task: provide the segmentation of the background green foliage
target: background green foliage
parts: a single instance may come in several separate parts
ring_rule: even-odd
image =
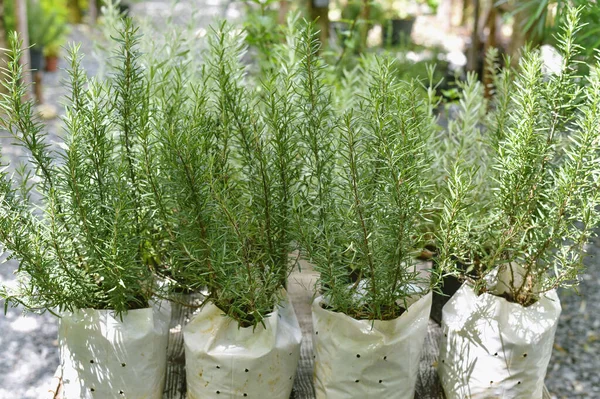
[[[593,58],[595,49],[600,48],[600,5],[597,1],[581,0],[525,0],[517,3],[513,13],[523,13],[529,17],[524,20],[524,25],[517,28],[522,29],[526,32],[531,33],[531,38],[535,40],[549,43],[555,45],[559,45],[555,38],[557,33],[559,33],[561,28],[568,20],[571,7],[580,8],[580,14],[579,19],[581,26],[581,31],[576,38],[576,43],[582,47],[582,54]]]
[[[56,48],[63,45],[66,38],[68,14],[67,0],[27,0],[27,9],[29,36],[30,44],[40,47],[48,46]],[[15,31],[16,27],[14,0],[5,0],[5,15],[3,16],[7,32]]]

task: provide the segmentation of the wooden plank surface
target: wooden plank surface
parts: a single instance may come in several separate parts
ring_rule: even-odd
[[[290,276],[288,280],[288,293],[292,302],[303,333],[303,338],[301,348],[301,356],[295,380],[291,398],[296,399],[311,399],[316,398],[312,381],[313,373],[313,363],[314,359],[312,341],[312,319],[311,306],[314,298],[315,286],[318,275],[307,262],[299,261],[300,268],[295,270]]]
[[[313,366],[311,305],[314,298],[314,286],[318,276],[307,263],[301,263],[301,270],[294,271],[289,278],[288,290],[303,333],[303,340],[301,350],[301,357],[297,372],[291,399],[314,399],[315,395],[312,380]],[[172,318],[170,328],[167,371],[167,376],[163,399],[186,399],[186,385],[183,337],[181,329],[193,314],[194,308],[186,305],[193,305],[199,302],[199,296],[181,295],[176,302],[172,304]],[[439,348],[439,342],[442,332],[438,324],[430,319],[423,353],[419,368],[419,376],[416,388],[415,399],[445,399],[436,370]],[[62,399],[60,392],[60,369],[56,375],[49,390],[49,398]],[[545,390],[543,399],[551,399],[550,395]]]

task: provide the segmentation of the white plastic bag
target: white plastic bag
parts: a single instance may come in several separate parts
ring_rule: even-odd
[[[122,320],[111,311],[87,309],[65,314],[61,317],[59,325],[59,339],[64,399],[94,398],[99,399],[117,398],[140,399],[161,399],[164,385],[170,317],[170,304],[162,303],[150,308],[132,310],[122,315]]]
[[[240,328],[236,321],[223,315],[223,312],[212,303],[207,303],[183,329],[185,350],[188,399],[203,399],[219,397],[226,398],[236,398],[289,399],[300,355],[300,347],[302,335],[298,321],[291,305],[287,297],[264,321],[266,328],[262,326]]]
[[[551,356],[555,332],[561,310],[559,298],[554,290],[541,296],[536,303],[528,307],[512,303],[501,297],[487,293],[477,296],[471,286],[464,284],[444,307],[442,313],[442,327],[444,334],[441,345],[438,371],[447,399],[479,398],[518,399],[541,399],[543,395],[544,377]]]
[[[423,345],[426,334],[433,294],[428,293],[411,304],[406,312],[394,320],[382,321],[357,320],[344,314],[327,310],[322,307],[323,298],[319,297],[313,303],[313,340],[315,355],[315,386],[317,399],[365,399],[369,398],[386,399],[413,399]]]

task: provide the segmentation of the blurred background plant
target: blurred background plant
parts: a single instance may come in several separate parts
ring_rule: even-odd
[[[523,37],[516,40],[513,46],[522,45],[527,42],[537,45],[546,44],[556,48],[559,44],[555,38],[561,27],[567,20],[569,7],[572,6],[580,10],[581,30],[574,43],[581,46],[583,50],[580,59],[592,62],[596,51],[600,46],[600,5],[597,1],[581,0],[524,0],[520,1],[508,0],[501,0],[496,3],[500,6],[507,5],[512,9],[511,15],[515,20],[514,29],[518,29]],[[585,63],[580,63],[579,68],[585,74],[589,73],[589,69]]]
[[[27,0],[27,20],[29,39],[32,48],[42,51],[47,46],[51,46],[51,52],[58,56],[57,51],[66,42],[68,15],[67,0]],[[5,0],[5,11],[4,16],[5,27],[7,32],[15,31],[17,26],[15,11],[15,0]]]
[[[262,75],[275,66],[274,46],[283,42],[285,38],[283,26],[283,21],[279,20],[279,12],[277,8],[279,4],[279,0],[245,0],[245,7],[247,12],[243,25],[246,35],[246,42],[249,48],[253,50],[258,75]]]

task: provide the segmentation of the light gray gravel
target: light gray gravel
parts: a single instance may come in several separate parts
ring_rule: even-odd
[[[587,270],[582,274],[578,294],[570,290],[560,290],[559,294],[563,308],[556,334],[554,349],[546,380],[547,386],[554,398],[567,399],[600,399],[600,239],[596,238],[592,242],[588,249],[590,257],[586,260]]]
[[[555,346],[546,381],[552,396],[557,399],[600,399],[600,240],[596,239],[589,247],[590,257],[587,261],[588,269],[582,276],[578,295],[571,291],[560,291],[563,309],[556,337]],[[0,315],[0,369],[4,373],[0,379],[0,399],[42,399],[47,392],[52,376],[58,365],[57,335],[57,320],[50,314],[36,315],[30,314],[23,316],[21,309],[10,309],[6,315]],[[160,21],[168,15],[172,15],[175,21],[182,23],[195,11],[194,24],[200,29],[205,29],[214,17],[238,18],[241,14],[236,4],[225,14],[223,5],[229,0],[199,0],[178,3],[174,8],[167,1],[156,0],[137,3],[132,7],[132,14],[151,16],[154,26],[160,26]],[[60,109],[59,100],[65,91],[60,82],[65,76],[65,71],[53,74],[44,74],[44,95],[46,102]],[[86,27],[75,27],[71,33],[71,39],[82,42],[82,50],[91,55],[92,35]],[[10,262],[0,267],[0,284],[11,284],[14,280],[15,262]],[[20,149],[7,146],[8,140],[0,138],[6,156],[13,162],[23,155]],[[60,141],[60,123],[56,119],[51,125],[50,140]],[[93,74],[97,69],[96,60],[88,55],[83,62],[86,69]],[[65,67],[65,61],[61,59],[61,67]]]

